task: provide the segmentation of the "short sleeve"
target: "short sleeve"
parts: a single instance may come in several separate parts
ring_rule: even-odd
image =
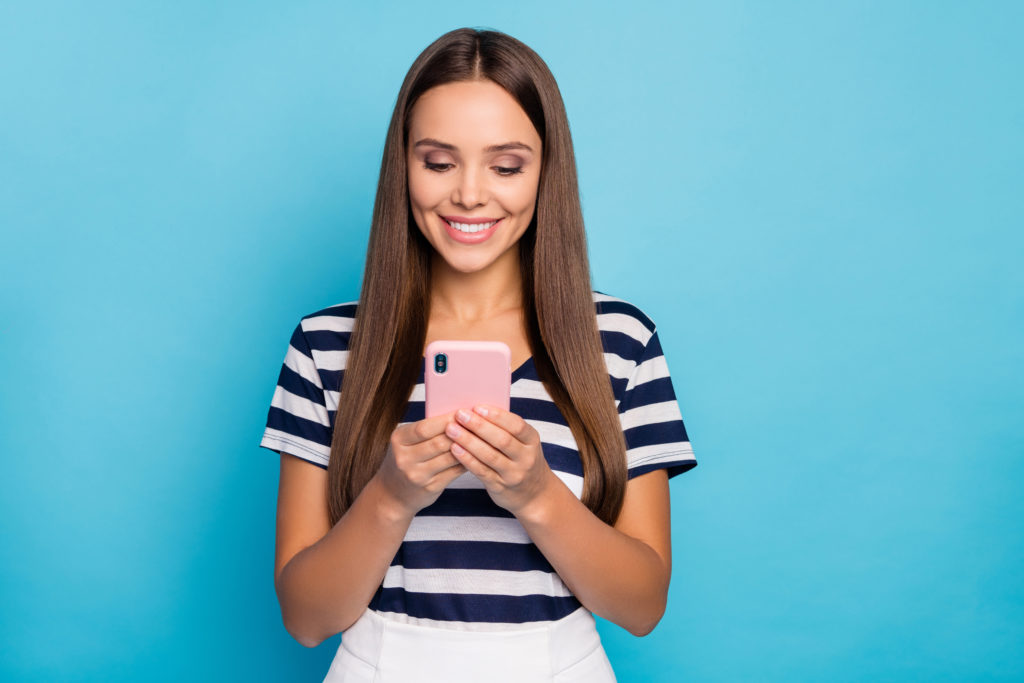
[[[268,412],[266,427],[259,446],[281,453],[285,452],[304,459],[324,469],[328,466],[331,441],[331,428],[325,393],[301,320],[292,334]]]
[[[629,479],[654,470],[664,468],[670,478],[692,469],[697,463],[685,428],[658,335],[655,329],[648,340],[629,378],[618,408],[627,447],[627,475]]]

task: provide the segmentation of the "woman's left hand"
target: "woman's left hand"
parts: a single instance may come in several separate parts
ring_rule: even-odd
[[[482,481],[496,504],[516,514],[540,498],[557,477],[550,468],[543,454],[538,432],[518,415],[492,406],[476,406],[473,411],[460,410],[455,413],[455,421],[447,424],[446,433],[453,441],[450,450],[457,460]]]

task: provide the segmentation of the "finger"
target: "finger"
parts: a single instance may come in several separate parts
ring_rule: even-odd
[[[496,472],[476,458],[473,454],[463,449],[457,444],[453,444],[452,448],[452,452],[466,470],[472,473],[484,482],[492,482],[497,476]]]
[[[448,478],[446,483],[450,483],[450,481],[456,478],[461,474],[467,471],[465,467],[456,456],[450,452],[445,455],[445,465],[435,476],[439,478]]]
[[[500,427],[522,443],[530,445],[539,442],[539,436],[536,430],[521,417],[509,411],[490,405],[479,405],[474,407],[473,412],[482,418]]]
[[[501,426],[474,412],[459,410],[456,414],[457,423],[464,426],[485,441],[492,447],[509,458],[515,459],[519,456],[523,443]]]
[[[413,460],[420,462],[426,462],[434,458],[449,452],[452,441],[447,434],[443,433],[432,438],[414,445],[406,448],[412,453]]]
[[[446,434],[453,439],[453,443],[450,449],[457,456],[461,455],[458,450],[460,446],[482,463],[499,474],[503,474],[507,466],[511,461],[507,455],[493,447],[486,441],[466,427],[453,422],[449,424]],[[505,435],[511,442],[511,435]],[[493,429],[495,425],[488,425]]]
[[[449,413],[434,416],[400,426],[396,430],[400,443],[410,445],[420,443],[443,433],[446,425],[452,418],[453,413]]]
[[[422,465],[431,476],[435,476],[443,474],[448,469],[452,467],[462,467],[460,461],[447,448],[444,452],[425,461]]]
[[[447,468],[436,475],[435,481],[441,484],[443,488],[447,488],[453,481],[467,471],[464,465],[455,460],[455,464]]]

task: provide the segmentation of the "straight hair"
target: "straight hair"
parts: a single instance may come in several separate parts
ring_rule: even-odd
[[[599,518],[613,526],[621,510],[627,476],[625,442],[607,370],[595,312],[574,153],[564,104],[554,77],[542,59],[525,44],[499,31],[460,28],[440,36],[417,57],[401,85],[385,141],[363,279],[334,423],[328,472],[328,502],[332,526],[341,518],[379,468],[387,452],[391,433],[401,420],[420,371],[429,315],[432,248],[415,224],[409,210],[407,155],[409,116],[418,98],[429,89],[449,82],[491,80],[509,92],[527,114],[542,140],[542,158],[535,215],[519,242],[524,327],[539,378],[564,417],[576,441],[583,468],[582,502]]]

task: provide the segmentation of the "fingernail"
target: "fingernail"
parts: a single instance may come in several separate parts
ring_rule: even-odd
[[[457,412],[457,416],[460,421],[464,422],[468,422],[471,416],[467,411],[460,409]]]
[[[490,412],[484,407],[482,406],[478,406],[474,408],[476,412],[483,416],[487,416]]]
[[[450,436],[454,438],[459,436],[463,432],[457,425],[453,423],[449,423],[446,428],[446,433]]]
[[[463,448],[457,443],[453,443],[450,448],[451,452],[455,455],[463,455],[465,452]]]

